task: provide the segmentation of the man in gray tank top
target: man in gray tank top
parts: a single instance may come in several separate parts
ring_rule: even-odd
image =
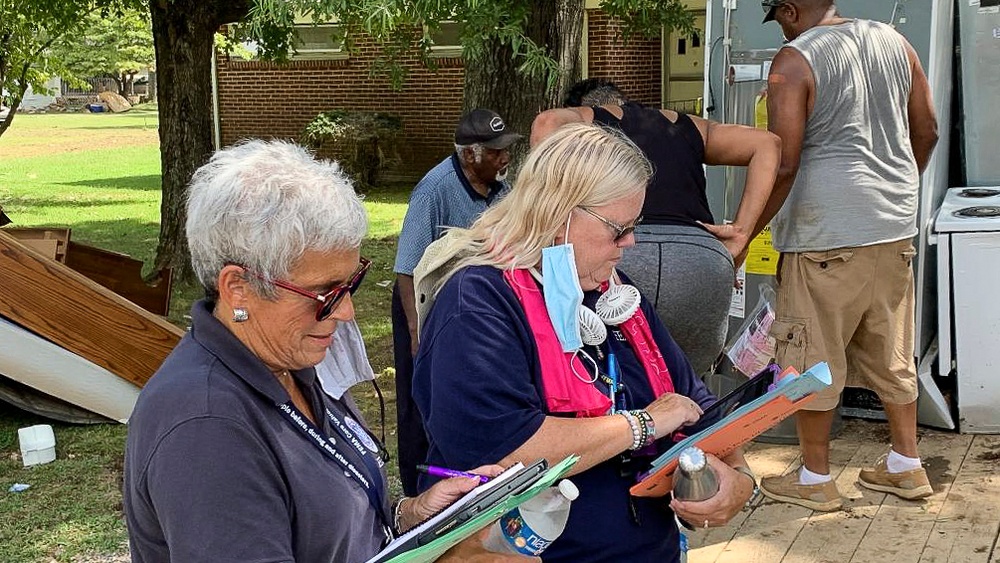
[[[831,0],[762,0],[766,21],[777,21],[789,43],[774,58],[768,81],[769,129],[783,140],[779,178],[757,226],[760,230],[773,217],[774,246],[782,253],[778,276],[777,317],[770,332],[778,341],[777,361],[803,370],[818,361],[829,361],[835,384],[796,416],[803,466],[785,476],[765,478],[760,487],[768,497],[818,510],[835,510],[843,504],[829,471],[829,433],[844,385],[865,387],[879,394],[889,421],[892,445],[885,456],[859,474],[860,485],[913,500],[933,493],[917,452],[916,427],[917,382],[913,355],[914,287],[911,266],[920,172],[924,169],[937,140],[936,123],[927,80],[912,46],[890,26],[878,22],[839,18]]]

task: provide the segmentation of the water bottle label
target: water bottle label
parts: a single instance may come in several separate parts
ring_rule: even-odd
[[[529,556],[536,556],[542,553],[552,542],[540,536],[526,524],[519,510],[515,509],[501,517],[499,523],[505,538],[518,553]]]

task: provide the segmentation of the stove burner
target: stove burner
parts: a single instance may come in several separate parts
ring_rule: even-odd
[[[969,188],[960,190],[958,195],[961,197],[974,198],[990,197],[1000,195],[1000,189],[984,188]]]
[[[1000,207],[996,206],[975,206],[961,209],[954,212],[954,215],[958,217],[983,218],[1000,217]]]

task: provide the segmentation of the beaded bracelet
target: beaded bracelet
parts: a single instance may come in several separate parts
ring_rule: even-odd
[[[628,411],[621,411],[617,413],[627,420],[631,430],[633,440],[632,445],[628,448],[631,450],[635,450],[639,449],[644,441],[644,426],[632,412]]]
[[[643,440],[640,447],[646,447],[652,444],[655,440],[655,423],[651,415],[644,409],[636,409],[638,410],[629,411],[642,423],[643,429]]]
[[[392,511],[393,517],[393,525],[394,531],[397,536],[402,534],[403,530],[401,529],[402,511],[402,503],[409,498],[404,496],[400,498],[394,503]]]

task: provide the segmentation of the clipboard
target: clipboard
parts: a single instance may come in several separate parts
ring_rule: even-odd
[[[449,530],[442,530],[443,534],[423,545],[419,545],[419,537],[430,530],[436,530],[440,526],[448,525],[447,521],[479,495],[473,495],[476,489],[455,503],[462,503],[458,510],[446,510],[398,538],[365,563],[431,563],[453,546],[494,522],[510,510],[540,493],[566,474],[581,457],[572,455],[551,467],[534,475],[530,482],[517,493],[513,489],[491,506],[485,507],[462,523],[453,524]],[[528,468],[539,466],[537,461]],[[512,474],[510,479],[518,475]]]
[[[496,486],[492,487],[477,498],[472,499],[459,511],[440,523],[418,535],[416,539],[417,546],[426,545],[443,536],[453,529],[483,512],[502,502],[504,498],[518,494],[528,488],[547,468],[547,463],[545,459],[541,459],[526,467],[522,467],[514,474]]]
[[[816,393],[832,384],[832,377],[828,365],[822,361],[800,375],[792,373],[777,382],[775,388],[754,400],[737,407],[732,413],[705,429],[677,443],[653,462],[650,469],[630,490],[631,495],[639,497],[663,497],[672,490],[672,476],[677,466],[680,452],[691,446],[697,446],[704,451],[720,457],[725,456],[777,424],[816,398]],[[783,375],[791,371],[786,369]]]

